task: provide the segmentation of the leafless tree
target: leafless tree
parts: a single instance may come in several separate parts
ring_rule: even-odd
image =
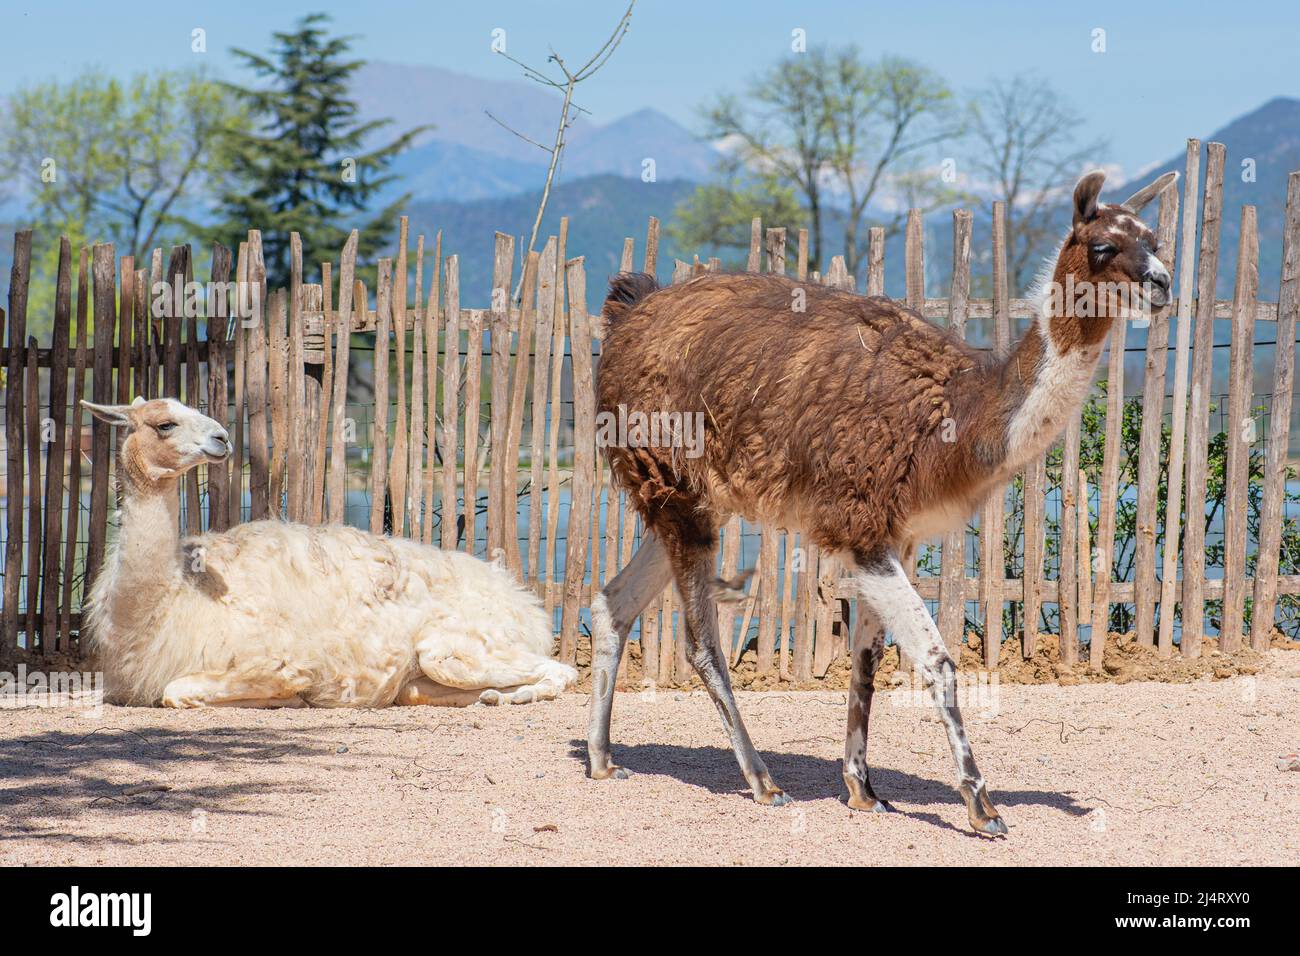
[[[994,198],[1008,203],[1008,274],[1014,289],[1024,290],[1033,279],[1039,260],[1049,254],[1062,226],[1053,219],[1061,192],[1069,190],[1085,165],[1094,165],[1106,146],[1104,140],[1081,141],[1079,134],[1084,121],[1040,75],[1020,74],[994,83],[977,93],[968,107],[968,131],[973,143],[968,162],[980,187],[991,191]]]
[[[509,55],[503,49],[496,52],[523,69],[525,77],[558,90],[562,95],[563,101],[552,145],[548,146],[534,140],[511,127],[486,110],[488,117],[508,131],[537,147],[550,155],[544,186],[528,244],[522,255],[523,260],[533,251],[557,172],[566,144],[568,131],[579,114],[588,112],[574,102],[574,94],[578,85],[588,79],[607,63],[629,29],[635,1],[632,0],[608,38],[586,63],[576,69],[570,69],[560,55],[552,48],[547,62],[554,64],[561,74],[559,78],[550,76]]]

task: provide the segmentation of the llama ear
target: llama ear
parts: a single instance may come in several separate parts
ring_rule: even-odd
[[[1134,194],[1122,204],[1135,212],[1139,212],[1154,198],[1177,181],[1179,174],[1175,171],[1165,174]]]
[[[123,427],[129,424],[128,414],[133,406],[127,405],[98,405],[82,399],[81,405],[89,411],[97,419],[113,426]]]
[[[1075,226],[1088,222],[1096,217],[1098,206],[1098,198],[1105,179],[1105,173],[1099,170],[1086,174],[1077,184],[1074,193],[1074,205],[1073,222]]]

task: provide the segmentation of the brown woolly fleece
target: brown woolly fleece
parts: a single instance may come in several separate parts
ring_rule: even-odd
[[[679,449],[610,447],[606,452],[619,482],[633,493],[642,518],[653,530],[683,519],[709,536],[732,512],[777,526],[803,529],[820,548],[866,555],[883,545],[901,549],[911,537],[906,518],[955,499],[971,509],[995,479],[1006,456],[1006,425],[1026,388],[1014,371],[895,303],[769,275],[710,274],[658,291],[648,275],[620,275],[613,280],[604,311],[608,323],[597,382],[600,411],[704,413],[704,454],[690,459]],[[1042,353],[1036,330],[1021,349]],[[798,294],[806,295],[804,312],[794,309]]]

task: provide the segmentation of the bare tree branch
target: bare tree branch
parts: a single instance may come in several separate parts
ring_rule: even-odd
[[[485,110],[490,118],[509,132],[549,153],[551,157],[538,207],[527,246],[521,253],[523,260],[534,250],[541,225],[567,141],[567,132],[572,126],[578,113],[591,114],[573,101],[574,91],[578,84],[589,78],[606,64],[629,30],[635,1],[631,1],[610,35],[592,57],[574,73],[570,71],[558,53],[551,47],[548,62],[554,63],[563,75],[563,81],[556,80],[502,51],[497,53],[522,68],[526,77],[561,91],[563,96],[562,106],[557,122],[554,144],[550,147],[544,146],[503,122]],[[522,277],[513,295],[517,300],[522,286]]]
[[[498,118],[485,108],[484,112],[488,117],[508,132],[548,153],[552,152],[552,148],[539,143],[505,123]]]

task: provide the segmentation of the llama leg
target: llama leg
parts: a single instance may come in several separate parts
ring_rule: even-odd
[[[852,669],[843,771],[843,777],[849,792],[848,804],[850,808],[878,812],[892,811],[894,807],[876,796],[870,784],[867,757],[869,719],[874,693],[874,677],[882,657],[884,648],[884,628],[876,614],[865,602],[859,601],[857,626],[854,635],[852,653]]]
[[[929,686],[946,729],[957,770],[959,792],[966,803],[971,824],[977,832],[991,836],[1007,834],[1007,828],[991,801],[972,754],[956,699],[956,677],[955,666],[922,599],[908,580],[896,556],[891,553],[883,553],[868,560],[858,562],[851,581],[858,595],[893,632],[901,651],[906,652],[919,666],[923,681]]]
[[[161,704],[166,708],[194,708],[212,706],[259,708],[302,707],[306,705],[296,689],[294,681],[280,681],[271,676],[267,679],[251,679],[235,674],[209,674],[190,674],[173,680],[164,688]]]
[[[562,693],[565,688],[577,682],[577,670],[565,663],[547,658],[539,658],[529,671],[527,679],[519,681],[517,685],[504,685],[483,690],[478,697],[479,702],[490,705],[513,704],[524,704],[554,699]]]
[[[565,685],[548,678],[543,678],[533,683],[481,690],[452,687],[436,683],[423,675],[410,680],[399,692],[394,701],[394,706],[425,706],[466,707],[476,703],[497,704],[519,704],[554,698],[560,693]]]
[[[628,565],[592,600],[592,692],[587,739],[589,762],[589,774],[592,779],[627,778],[628,771],[612,763],[609,742],[613,700],[617,673],[630,629],[638,616],[656,594],[660,593],[670,580],[671,568],[665,548],[657,537],[651,535],[646,537]]]
[[[445,688],[474,692],[473,702],[489,704],[524,703],[555,698],[578,679],[577,670],[570,665],[517,647],[486,648],[480,636],[438,630],[421,639],[415,647],[419,668],[431,683]]]
[[[394,706],[438,706],[465,707],[478,702],[481,692],[445,686],[421,676],[409,681],[399,692],[394,701]]]
[[[673,562],[677,584],[682,598],[689,658],[717,707],[743,775],[751,788],[755,801],[763,805],[780,806],[791,802],[789,797],[775,784],[764,762],[753,745],[742,720],[730,682],[727,662],[723,654],[717,628],[718,614],[713,594],[715,541],[706,546],[674,549]]]

